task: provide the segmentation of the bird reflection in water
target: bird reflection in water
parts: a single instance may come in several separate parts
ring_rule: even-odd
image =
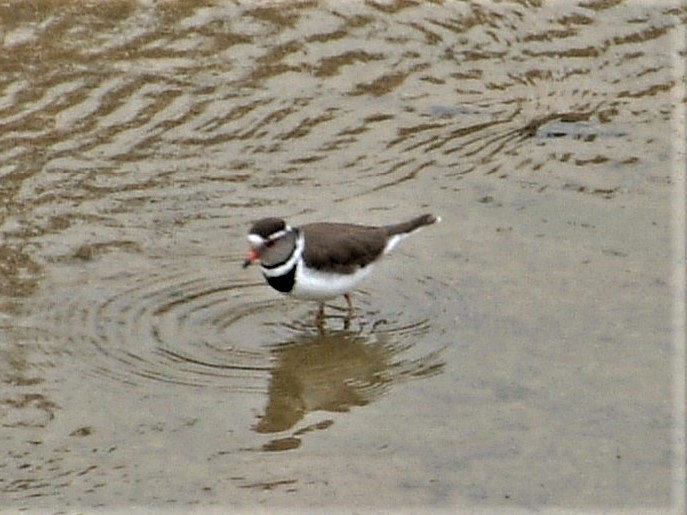
[[[400,360],[397,354],[404,349],[390,342],[394,334],[383,332],[366,335],[344,330],[341,331],[301,335],[297,340],[275,346],[272,351],[275,362],[268,391],[269,399],[263,415],[254,427],[257,433],[275,433],[291,429],[309,413],[319,411],[334,413],[348,412],[352,407],[367,405],[388,391],[393,384],[411,378],[424,377],[441,372],[444,364],[439,358],[439,351],[413,360]],[[300,436],[310,431],[326,429],[334,423],[326,419],[300,429],[290,436],[266,444],[262,450],[286,450],[300,446]]]

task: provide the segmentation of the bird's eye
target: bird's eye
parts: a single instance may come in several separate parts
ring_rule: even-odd
[[[275,242],[275,240],[267,240],[265,244],[266,248],[267,246],[268,248],[273,246]]]

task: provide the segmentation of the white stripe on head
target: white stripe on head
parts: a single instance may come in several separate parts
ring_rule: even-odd
[[[282,230],[276,232],[269,235],[269,240],[276,240],[284,236],[293,230],[290,226],[286,225],[286,227]]]
[[[275,241],[283,237],[287,234],[292,231],[291,227],[287,225],[284,229],[275,232],[270,234],[268,238],[264,238],[258,234],[250,233],[247,236],[247,238],[252,248],[256,248],[260,247],[267,243],[267,241]]]
[[[258,248],[264,245],[265,241],[262,237],[256,234],[249,234],[248,233],[247,238],[252,248]]]

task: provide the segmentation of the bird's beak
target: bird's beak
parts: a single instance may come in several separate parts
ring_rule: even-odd
[[[243,268],[247,268],[249,266],[255,261],[259,259],[259,254],[257,250],[253,249],[252,248],[249,252],[247,257],[243,263]]]

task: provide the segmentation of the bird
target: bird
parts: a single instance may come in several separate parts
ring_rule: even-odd
[[[343,295],[347,303],[349,320],[355,312],[350,294],[371,272],[375,264],[404,238],[423,227],[439,222],[441,218],[432,214],[424,214],[407,221],[390,225],[376,226],[323,222],[306,224],[298,227],[289,225],[282,218],[274,217],[263,218],[254,222],[247,235],[250,249],[243,265],[244,269],[257,261],[268,284],[277,291],[297,299],[317,301],[319,305],[315,321],[320,326],[324,319],[324,301]]]

